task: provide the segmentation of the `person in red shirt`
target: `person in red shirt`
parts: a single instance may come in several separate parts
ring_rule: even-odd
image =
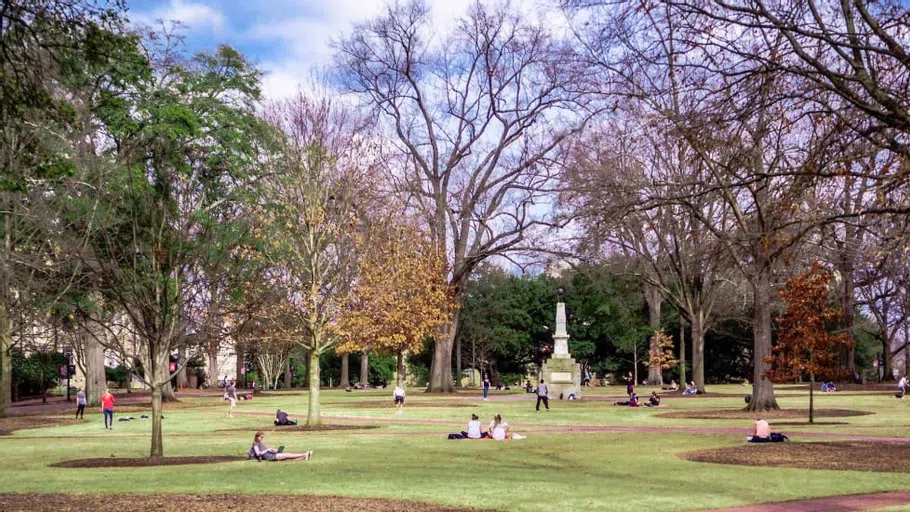
[[[113,425],[114,397],[109,390],[105,390],[101,397],[102,411],[104,416],[105,426],[106,429],[112,429]]]

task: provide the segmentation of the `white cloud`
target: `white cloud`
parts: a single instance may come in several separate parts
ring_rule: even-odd
[[[156,9],[149,13],[142,13],[137,16],[137,21],[148,24],[160,19],[166,21],[177,21],[184,24],[190,29],[202,27],[207,27],[217,31],[223,29],[226,24],[225,17],[221,12],[208,5],[180,0],[170,0],[167,6]]]

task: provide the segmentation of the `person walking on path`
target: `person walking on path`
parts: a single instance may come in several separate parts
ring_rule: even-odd
[[[77,404],[76,418],[78,419],[84,417],[84,412],[86,405],[86,395],[84,391],[80,389],[76,394]]]
[[[549,412],[548,397],[548,388],[543,379],[541,379],[539,385],[537,389],[537,398],[536,411],[539,412],[540,408],[541,401],[543,402],[547,411]]]
[[[229,402],[229,406],[228,417],[232,417],[232,414],[237,400],[235,382],[232,380],[227,388],[225,392],[225,397]]]
[[[488,378],[484,378],[483,385],[483,399],[484,401],[488,401],[488,397],[490,385],[489,379]]]
[[[106,429],[113,429],[113,423],[114,404],[115,400],[114,397],[109,390],[105,390],[101,397],[102,410]]]

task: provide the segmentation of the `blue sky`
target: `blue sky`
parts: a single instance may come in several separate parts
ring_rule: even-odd
[[[315,67],[326,66],[331,60],[330,39],[350,30],[353,23],[373,17],[383,9],[384,0],[133,0],[128,2],[130,21],[149,24],[158,19],[181,21],[184,25],[188,49],[194,51],[214,48],[219,43],[230,44],[248,56],[266,72],[263,87],[265,97],[275,99],[293,94],[299,83],[305,83]],[[437,25],[443,28],[465,10],[467,0],[427,0]]]

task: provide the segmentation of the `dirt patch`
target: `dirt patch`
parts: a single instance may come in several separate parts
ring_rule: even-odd
[[[255,432],[259,431],[268,432],[300,432],[321,431],[344,430],[352,430],[375,429],[380,427],[376,425],[338,425],[325,424],[313,426],[302,425],[292,426],[279,426],[271,425],[256,427],[243,427],[227,429],[221,429],[216,431],[242,431]]]
[[[880,442],[847,441],[843,442],[819,442],[747,443],[739,446],[684,453],[682,457],[690,461],[751,466],[760,466],[881,472],[910,473],[910,444]]]
[[[419,502],[384,499],[354,498],[334,496],[241,495],[172,495],[166,494],[142,495],[105,494],[101,495],[59,494],[0,494],[0,510],[21,512],[37,510],[73,511],[86,510],[128,510],[134,512],[154,511],[165,512],[191,510],[199,512],[236,511],[260,509],[264,506],[279,509],[285,512],[338,512],[354,510],[369,510],[373,512],[426,512],[431,511],[454,512],[478,509],[458,508]]]
[[[212,400],[200,401],[196,400],[192,401],[163,402],[163,411],[169,411],[209,407],[216,407],[221,405],[227,408],[227,402],[220,399],[216,400]],[[115,415],[118,413],[134,413],[149,412],[151,409],[151,402],[136,403],[120,406],[115,406]]]
[[[24,429],[41,428],[70,425],[73,424],[84,423],[88,420],[59,417],[55,416],[51,417],[47,416],[18,416],[12,417],[0,418],[0,436],[9,436],[15,431]]]
[[[783,409],[775,411],[752,412],[741,409],[716,409],[701,411],[677,411],[658,414],[657,417],[679,419],[696,419],[719,420],[728,419],[732,420],[745,419],[753,419],[760,417],[767,420],[782,419],[799,419],[808,418],[808,409]],[[841,409],[815,409],[814,416],[820,418],[861,416],[875,414],[871,412]]]
[[[405,408],[460,408],[479,407],[480,403],[470,403],[438,400],[436,401],[418,401],[410,402],[406,401]],[[363,401],[344,403],[344,408],[393,408],[394,404],[392,400],[374,400],[372,401]]]
[[[97,458],[70,460],[49,465],[49,467],[62,468],[107,468],[140,467],[162,466],[232,462],[246,460],[246,457],[232,456],[195,456],[193,457],[171,457],[151,458],[147,457],[137,458]]]
[[[810,424],[807,419],[803,421],[775,421],[773,426],[817,426],[840,425],[849,425],[849,422],[829,421],[816,421]]]

